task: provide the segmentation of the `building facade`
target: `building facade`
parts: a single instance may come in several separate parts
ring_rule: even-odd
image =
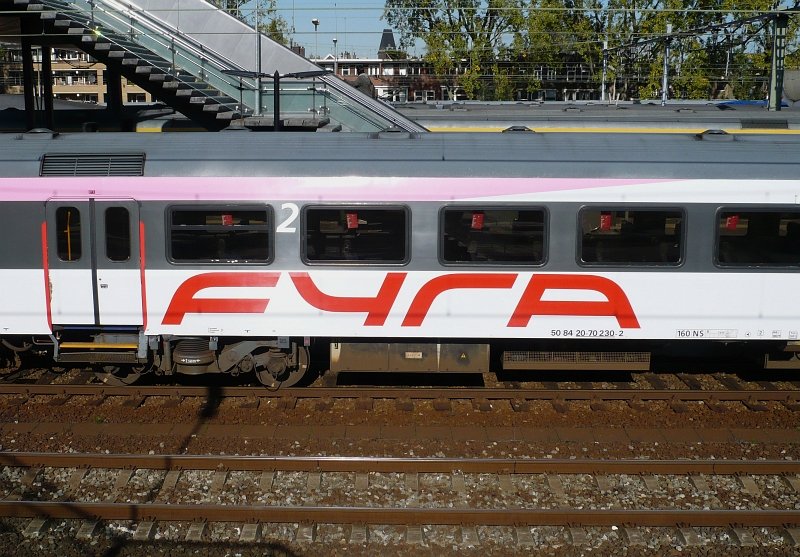
[[[53,87],[53,95],[56,99],[93,104],[103,104],[107,103],[106,94],[105,66],[97,62],[86,54],[78,50],[53,48],[51,60]],[[21,50],[13,45],[6,45],[3,63],[2,82],[2,92],[9,94],[24,94]],[[152,102],[151,94],[122,77],[122,99],[125,104]],[[41,91],[42,67],[42,49],[34,49],[33,57],[34,69],[34,80],[37,85],[36,90]]]

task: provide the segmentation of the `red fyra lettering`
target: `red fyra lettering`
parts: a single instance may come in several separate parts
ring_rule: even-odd
[[[244,272],[240,273],[215,272],[196,275],[186,280],[179,286],[172,299],[162,321],[162,325],[180,325],[184,317],[187,313],[201,314],[206,313],[264,313],[269,302],[269,298],[237,299],[195,298],[194,296],[201,290],[214,287],[274,287],[280,275],[279,273]]]
[[[383,283],[377,295],[373,297],[340,297],[322,293],[307,273],[290,273],[291,278],[297,290],[306,302],[319,309],[332,312],[367,312],[364,326],[382,326],[385,322],[395,301],[406,276],[406,273],[387,273]]]
[[[532,276],[508,323],[507,327],[526,327],[535,315],[591,316],[614,316],[622,328],[640,328],[638,320],[624,291],[611,279],[594,275],[547,274]],[[265,313],[270,298],[195,298],[196,294],[202,290],[215,287],[275,287],[281,273],[244,272],[240,273],[217,272],[196,275],[183,282],[175,292],[162,321],[162,325],[180,325],[186,314],[226,313],[230,314]],[[322,292],[307,273],[290,273],[290,277],[298,293],[310,306],[333,313],[367,313],[363,326],[383,326],[391,312],[406,277],[406,273],[387,273],[376,295],[364,297],[335,296]],[[404,327],[421,326],[436,298],[445,291],[457,289],[510,289],[519,275],[515,274],[457,274],[440,275],[426,282],[416,294],[402,323]],[[558,301],[542,299],[547,290],[574,290],[595,291],[606,297],[607,301]]]
[[[435,299],[438,295],[448,290],[459,289],[512,288],[518,274],[448,274],[432,279],[422,286],[414,298],[401,326],[421,326],[423,321]]]
[[[526,327],[533,315],[598,316],[615,316],[621,328],[639,328],[639,324],[628,299],[623,290],[613,281],[604,277],[592,275],[574,275],[551,274],[532,276],[508,324],[509,327]],[[541,300],[546,290],[587,290],[599,292],[606,297],[608,301],[547,301]]]

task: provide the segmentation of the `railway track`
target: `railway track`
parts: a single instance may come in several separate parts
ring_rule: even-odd
[[[482,388],[320,386],[272,391],[260,387],[112,386],[101,384],[0,384],[6,415],[16,418],[1,425],[3,448],[17,447],[20,452],[0,452],[0,523],[30,537],[69,536],[92,544],[113,535],[144,546],[166,539],[202,544],[213,539],[244,544],[341,544],[373,555],[387,539],[421,548],[450,539],[459,549],[553,544],[596,545],[613,538],[628,546],[698,547],[754,544],[791,552],[800,546],[800,462],[795,451],[799,436],[788,426],[800,402],[800,392],[791,381],[754,382],[650,374],[644,388],[631,388],[631,383],[545,383],[543,388],[527,388],[522,384]],[[425,457],[317,456],[328,454],[410,454]],[[44,451],[77,449],[77,453],[24,452],[26,446]],[[610,423],[620,415],[649,417]],[[220,414],[204,413],[203,406],[220,406]],[[542,423],[540,416],[559,416],[558,420]],[[330,417],[309,424],[309,415]],[[71,422],[58,423],[59,411]],[[510,456],[519,447],[524,457]]]
[[[402,401],[446,401],[450,400],[509,401],[515,409],[523,409],[526,401],[550,401],[556,404],[572,401],[604,402],[623,401],[632,404],[651,401],[665,401],[671,403],[702,402],[711,404],[725,402],[740,402],[755,410],[760,403],[777,402],[794,411],[800,410],[800,390],[775,389],[771,390],[741,389],[708,390],[694,389],[633,389],[569,388],[533,389],[525,388],[424,388],[324,387],[290,388],[272,391],[259,387],[210,387],[136,386],[118,387],[99,384],[79,385],[20,385],[0,383],[0,395],[25,397],[40,396],[64,397],[81,396],[107,397],[118,396],[135,398],[158,397],[181,398],[199,397],[234,398],[279,399],[286,401],[310,400],[357,399],[365,402],[378,399],[388,399]]]
[[[795,508],[800,492],[800,461],[723,461],[573,460],[322,457],[255,457],[219,456],[2,453],[4,498],[0,503],[0,516],[45,519],[79,519],[87,522],[133,520],[141,537],[159,521],[259,524],[263,523],[344,524],[356,529],[364,525],[459,525],[463,527],[496,526],[626,527],[723,528],[733,524],[742,529],[759,527],[786,528],[795,534],[800,523],[800,511]],[[141,470],[158,477],[138,502],[117,501]],[[279,503],[284,488],[277,484],[296,482],[298,473],[308,498],[301,504]],[[691,492],[712,495],[713,504],[691,502],[675,509],[676,489],[666,486],[683,483],[678,499]],[[620,490],[636,482],[652,495],[632,508]],[[593,486],[602,497],[589,508],[578,507],[573,499],[587,486]],[[525,498],[537,481],[542,492],[548,492],[542,505],[525,504]],[[200,497],[189,503],[181,501],[182,481],[191,481]],[[449,492],[438,505],[432,504],[420,494],[433,491]],[[773,492],[782,488],[791,494],[782,509]],[[98,488],[92,472],[105,473],[105,487]],[[218,501],[223,492],[238,493],[225,505]],[[475,495],[497,493],[489,505]],[[379,496],[370,498],[370,486]]]

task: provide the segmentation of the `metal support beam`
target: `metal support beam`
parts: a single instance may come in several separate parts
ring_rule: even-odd
[[[33,44],[30,36],[32,30],[28,18],[21,18],[21,42],[23,73],[24,100],[26,125],[27,131],[36,127],[36,110],[34,94],[36,85],[34,79],[33,56]]]
[[[670,45],[671,40],[669,38],[672,32],[672,28],[671,24],[667,24],[667,32],[666,30],[667,37],[664,48],[664,55],[662,77],[661,106],[666,106],[669,95],[668,96],[669,88],[669,67]]]
[[[48,44],[43,44],[41,50],[41,70],[40,75],[41,89],[44,111],[44,125],[47,129],[54,130],[54,108],[53,85],[53,77],[51,60],[52,56],[52,47]]]
[[[118,68],[112,65],[108,65],[105,72],[105,97],[106,109],[112,114],[121,119],[123,106],[122,85],[122,75]]]
[[[773,20],[773,46],[769,96],[769,111],[780,111],[783,89],[785,55],[787,28],[789,19],[787,14],[777,14]]]
[[[601,89],[601,101],[607,101],[607,92],[606,94],[607,82],[608,56],[609,56],[608,47],[608,41],[604,41],[603,45],[602,58],[602,66]]]
[[[273,97],[274,97],[273,110],[274,114],[273,117],[273,131],[280,131],[281,127],[280,110],[280,81],[281,77],[280,73],[276,70],[273,75],[274,85]]]

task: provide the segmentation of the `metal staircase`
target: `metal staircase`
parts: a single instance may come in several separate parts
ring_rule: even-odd
[[[13,14],[37,28],[52,43],[73,46],[82,50],[198,124],[210,130],[224,129],[235,119],[249,116],[274,118],[270,111],[273,104],[273,80],[264,78],[276,71],[282,74],[320,70],[317,66],[203,0],[182,0],[179,11],[172,0],[135,0],[131,3],[112,0],[0,0],[0,15]],[[324,75],[309,79],[285,79],[280,82],[281,118],[294,116],[328,122],[333,130],[378,131],[393,127],[409,131],[426,131],[384,103],[369,98],[334,76]],[[229,70],[250,71],[260,77],[252,79],[235,77],[224,72]]]

